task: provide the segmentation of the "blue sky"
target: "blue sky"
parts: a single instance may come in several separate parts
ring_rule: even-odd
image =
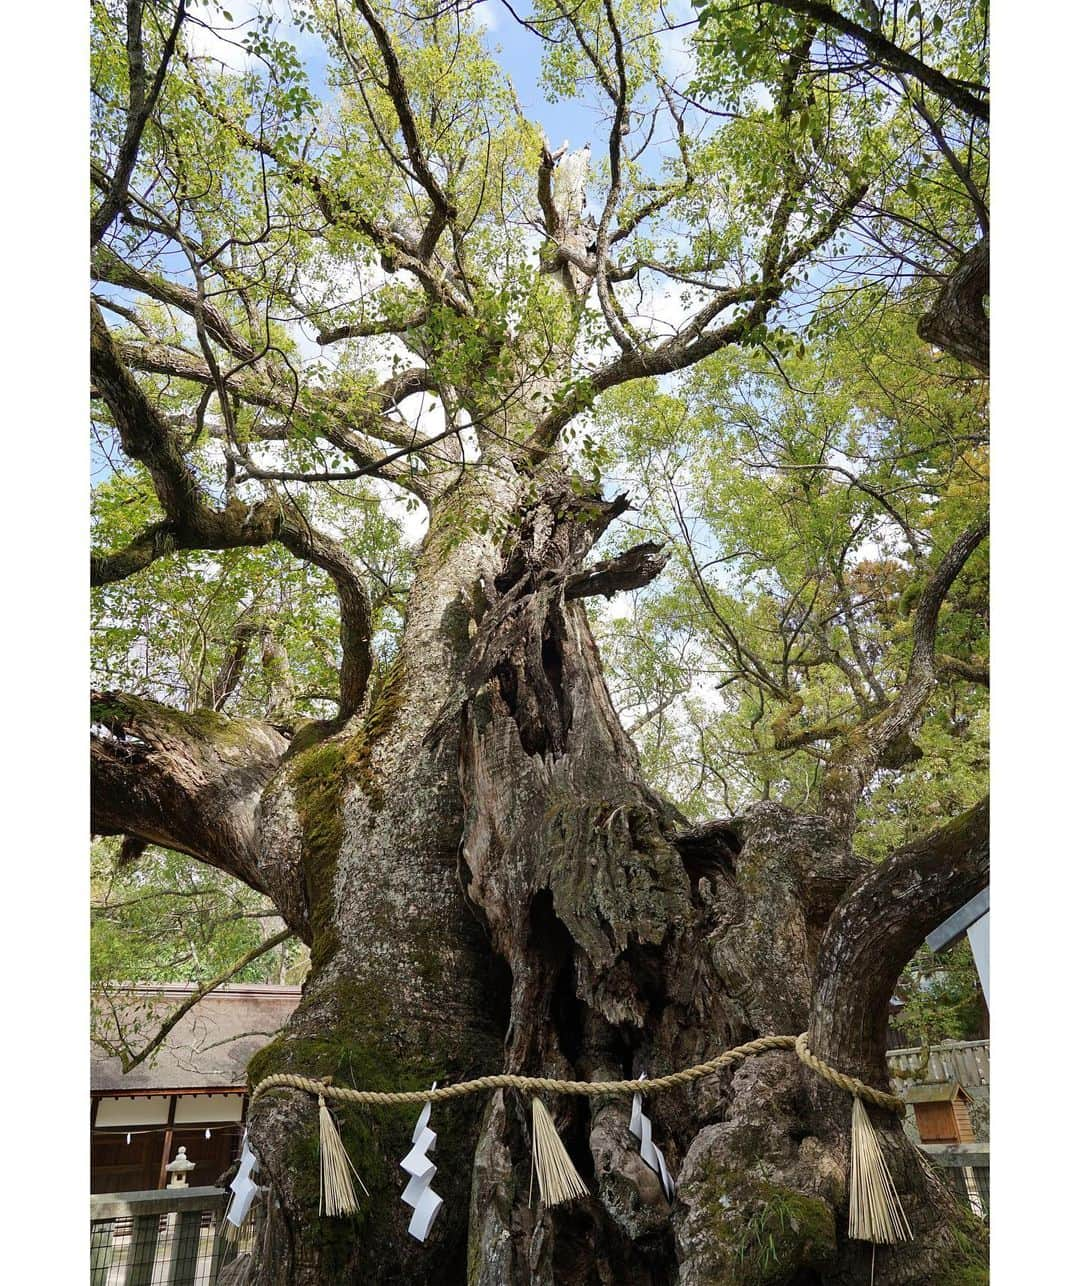
[[[584,101],[549,101],[541,87],[541,40],[521,27],[498,0],[480,0],[472,9],[473,17],[486,29],[486,42],[512,82],[524,112],[540,125],[554,148],[567,139],[572,150],[590,142],[594,157],[605,155],[607,130],[601,105]],[[243,48],[244,36],[255,14],[270,7],[280,18],[274,35],[295,44],[306,69],[312,93],[323,101],[331,99],[333,92],[327,84],[327,53],[321,40],[299,30],[292,20],[289,0],[224,0],[232,22],[224,20],[221,3],[205,2],[193,6],[187,32],[188,45],[197,53],[215,58],[237,71],[252,65]],[[685,72],[689,64],[684,48],[693,26],[664,36],[665,70],[672,77]],[[665,11],[670,22],[689,22],[693,13],[688,0],[667,0]],[[92,478],[96,483],[109,475],[111,468],[95,441],[91,449]],[[128,303],[136,302],[129,292],[101,286],[98,292]],[[528,15],[528,7],[515,5],[518,14]]]
[[[479,0],[470,10],[477,23],[485,28],[487,44],[512,81],[524,111],[543,128],[554,147],[566,139],[574,149],[589,141],[594,150],[606,146],[606,130],[599,107],[581,102],[567,101],[548,102],[540,88],[541,39],[523,29],[499,0]],[[210,33],[190,32],[189,42],[194,38],[201,52],[210,53],[238,68],[244,65],[242,53],[236,48],[253,13],[270,7],[281,16],[277,34],[295,43],[307,68],[312,92],[322,99],[328,97],[325,50],[320,40],[299,31],[291,20],[288,0],[225,0],[234,21],[228,35],[231,45],[220,42]],[[693,30],[693,11],[689,0],[665,0],[663,9],[670,24],[691,24],[661,37],[665,70],[670,75],[684,74],[690,65],[684,48]],[[205,4],[194,11],[196,16],[208,21],[212,8]],[[513,6],[521,17],[529,16],[528,0]],[[218,16],[213,25],[224,31],[230,27]]]

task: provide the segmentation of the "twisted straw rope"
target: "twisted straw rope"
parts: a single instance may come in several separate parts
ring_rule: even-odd
[[[797,1037],[781,1035],[765,1036],[726,1051],[706,1062],[655,1078],[592,1082],[528,1076],[506,1073],[486,1076],[429,1090],[387,1092],[352,1089],[289,1073],[272,1074],[259,1082],[252,1092],[251,1106],[265,1093],[281,1089],[293,1089],[344,1102],[373,1105],[438,1103],[467,1095],[503,1088],[594,1097],[656,1093],[684,1085],[713,1074],[730,1065],[759,1054],[775,1050],[794,1050],[800,1060],[826,1081],[868,1102],[902,1115],[906,1110],[904,1100],[876,1089],[829,1066],[810,1051],[807,1044],[807,1032]]]
[[[906,1105],[903,1099],[865,1084],[856,1078],[837,1071],[811,1052],[808,1046],[808,1033],[804,1032],[795,1038],[794,1047],[798,1058],[821,1077],[830,1083],[867,1102],[903,1116],[906,1112]]]

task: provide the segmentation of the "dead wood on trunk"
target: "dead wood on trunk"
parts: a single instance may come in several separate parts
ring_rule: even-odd
[[[875,869],[853,857],[847,837],[829,820],[762,803],[738,817],[691,827],[642,781],[634,748],[613,710],[583,607],[567,588],[590,585],[586,557],[621,502],[606,505],[555,485],[522,511],[500,551],[484,541],[431,542],[420,561],[400,658],[354,719],[316,744],[290,752],[274,729],[244,732],[265,748],[246,869],[278,892],[290,872],[303,891],[296,915],[312,948],[312,972],[294,1019],[250,1067],[251,1078],[286,1069],[371,1088],[414,1088],[498,1069],[596,1079],[670,1071],[759,1034],[810,1031],[820,1053],[848,1071],[880,1076],[887,994],[935,906],[964,897],[985,868],[978,814]],[[673,1208],[638,1155],[624,1102],[553,1101],[556,1125],[593,1197],[546,1213],[529,1204],[528,1104],[507,1093],[437,1109],[438,1161],[448,1203],[424,1246],[404,1236],[399,1170],[414,1112],[348,1109],[339,1113],[345,1142],[372,1196],[351,1222],[317,1218],[317,1118],[305,1095],[271,1095],[251,1123],[274,1197],[268,1232],[280,1252],[248,1264],[249,1286],[335,1282],[618,1283],[654,1286],[848,1280],[866,1254],[844,1238],[849,1103],[811,1083],[789,1055],[775,1054],[647,1104],[654,1128],[680,1186]],[[209,799],[206,764],[226,763],[220,740],[165,728],[153,706],[99,706],[102,783],[131,754],[148,782],[186,755],[184,773],[202,772],[199,800]],[[895,1137],[885,1142],[920,1240],[914,1249],[879,1256],[878,1282],[911,1286],[956,1257],[953,1207]],[[776,1263],[758,1264],[749,1231],[775,1220]],[[143,804],[176,817],[176,781]],[[903,880],[934,890],[923,911],[907,918],[912,893]],[[631,556],[638,575],[657,566],[652,550]],[[102,792],[97,824],[131,830],[109,813]],[[168,841],[202,851],[193,834]],[[161,841],[161,821],[137,828]]]

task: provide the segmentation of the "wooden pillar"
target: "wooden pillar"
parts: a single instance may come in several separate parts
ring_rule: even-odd
[[[180,1212],[175,1218],[167,1279],[168,1286],[195,1286],[202,1218],[202,1210]]]
[[[90,1109],[90,1162],[91,1166],[90,1185],[91,1192],[95,1191],[94,1174],[94,1140],[97,1114],[98,1114],[99,1099],[92,1095]],[[109,1234],[111,1240],[111,1229]]]
[[[165,1188],[167,1181],[167,1174],[166,1167],[171,1159],[174,1123],[177,1100],[178,1096],[174,1094],[169,1096],[169,1103],[167,1123],[164,1135],[162,1156],[160,1160],[159,1175],[157,1188]]]
[[[160,1214],[138,1215],[133,1218],[129,1249],[129,1256],[123,1286],[151,1286],[156,1255]]]

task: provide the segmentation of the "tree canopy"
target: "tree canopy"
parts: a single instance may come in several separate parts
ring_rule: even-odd
[[[177,707],[265,719],[286,735],[347,719],[393,659],[420,533],[452,484],[509,460],[540,478],[553,454],[572,460],[581,490],[626,491],[632,507],[605,538],[614,558],[629,533],[668,552],[666,571],[624,606],[591,608],[617,701],[654,781],[691,817],[733,811],[757,797],[859,818],[856,847],[875,858],[975,801],[985,790],[988,668],[985,533],[987,450],[983,285],[974,312],[957,308],[956,291],[988,245],[985,5],[713,2],[687,13],[659,2],[541,0],[528,13],[492,4],[246,3],[235,17],[219,4],[102,3],[92,5],[92,336],[93,534],[95,727],[109,729],[108,693],[121,688]],[[126,868],[110,873],[116,848],[99,851],[103,903],[95,914],[95,976],[161,978],[203,956],[198,979],[251,946],[261,910],[207,872],[203,890],[184,889],[183,859],[131,845]],[[170,898],[223,899],[212,942],[145,954],[147,907],[167,925]],[[588,133],[560,149],[543,129],[570,102]],[[458,536],[498,521],[480,508],[455,513]],[[938,578],[928,666],[919,608]],[[145,884],[160,900],[119,899]]]
[[[883,1089],[892,1002],[912,1042],[969,1030],[980,1018],[964,953],[929,962],[919,945],[988,883],[988,88],[985,8],[946,0],[890,7],[853,0],[532,0],[247,0],[237,13],[212,0],[98,0],[93,10],[90,339],[94,633],[91,745],[95,970],[108,1014],[111,983],[181,973],[200,990],[237,976],[305,977],[304,993],[281,1033],[248,1066],[252,1085],[277,1072],[393,1090],[460,1081],[493,1069],[597,1082],[694,1065],[759,1035],[799,1034],[823,1064]],[[341,1126],[369,1187],[354,1237],[321,1219],[311,1102],[293,1089],[260,1097],[248,1129],[269,1181],[262,1235],[233,1278],[254,1286],[371,1280],[624,1281],[630,1286],[853,1279],[866,1263],[844,1217],[851,1101],[776,1048],[748,1069],[680,1088],[649,1112],[679,1175],[670,1209],[628,1141],[623,1112],[597,1095],[560,1108],[567,1147],[588,1171],[589,1207],[535,1211],[529,1192],[529,1128],[515,1095],[459,1104],[440,1139],[440,1163],[472,1178],[421,1246],[401,1224],[394,1123],[356,1111]],[[882,1286],[983,1276],[985,1251],[892,1119],[879,1132],[918,1236],[879,1265]],[[749,1276],[747,1246],[763,1218],[763,1191],[808,1213],[820,1236],[789,1238]],[[97,1035],[131,1067],[168,1034],[106,1025]]]

